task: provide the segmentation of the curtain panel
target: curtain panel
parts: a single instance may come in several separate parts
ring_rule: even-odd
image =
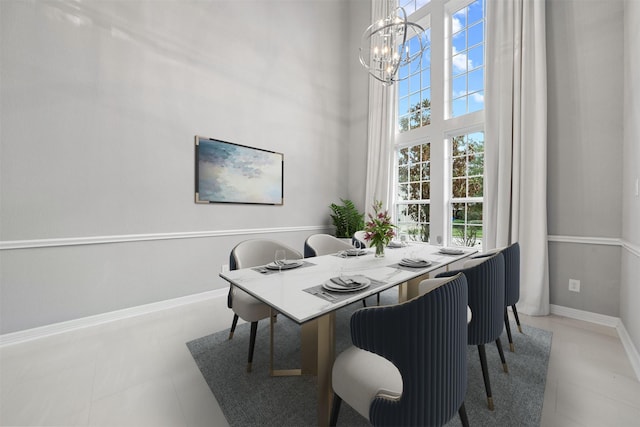
[[[506,246],[518,240],[521,248],[521,286],[518,310],[531,315],[545,315],[549,313],[549,286],[547,232],[547,163],[547,111],[545,11],[544,0],[487,0],[486,51],[486,73],[485,136],[486,140],[485,157],[486,249]]]
[[[392,163],[393,155],[395,112],[393,107],[396,94],[396,85],[385,86],[377,80],[369,77],[369,102],[367,160],[367,166],[365,188],[365,213],[373,213],[372,205],[376,199],[382,201],[384,208],[388,208],[393,200],[391,194],[393,175]],[[388,14],[388,0],[372,0],[372,23]]]

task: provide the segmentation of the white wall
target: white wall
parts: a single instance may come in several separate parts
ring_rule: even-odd
[[[352,78],[367,79],[352,66],[358,41],[351,42],[350,14],[363,12],[368,20],[368,2],[316,1],[169,1],[31,2],[4,0],[0,3],[0,197],[0,295],[0,334],[196,293],[227,286],[217,276],[234,244],[249,237],[265,236],[282,240],[301,250],[304,238],[330,224],[328,205],[340,197],[349,197],[350,181],[361,180],[357,170],[349,172],[349,146],[363,146],[366,133],[350,131],[351,111],[366,111],[366,103]],[[285,206],[199,205],[194,204],[194,138],[196,134],[281,152],[285,155]],[[74,246],[65,245],[94,237],[132,236],[136,238],[161,237],[157,240]],[[192,232],[206,232],[214,237],[162,240]],[[53,239],[61,239],[64,246],[42,247]],[[277,233],[250,235],[253,228]],[[25,244],[34,248],[14,249]]]
[[[620,316],[620,278],[622,219],[620,214],[623,198],[622,158],[623,142],[623,60],[624,56],[623,1],[548,0],[546,10],[548,82],[548,232],[551,238],[549,245],[550,279],[550,298],[552,304],[616,317]],[[581,293],[568,292],[569,278],[581,280]]]
[[[625,3],[624,18],[625,37],[624,46],[625,50],[624,73],[624,127],[622,205],[622,236],[632,250],[623,250],[620,302],[620,317],[636,348],[640,350],[640,311],[638,307],[640,300],[640,198],[636,193],[636,182],[640,177],[640,123],[638,119],[640,115],[640,82],[638,82],[638,71],[640,67],[640,2],[628,0]]]

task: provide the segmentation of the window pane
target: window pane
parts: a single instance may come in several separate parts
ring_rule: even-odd
[[[415,164],[410,167],[410,181],[414,182],[419,181],[420,181],[420,164]]]
[[[398,73],[399,79],[404,79],[408,77],[409,75],[409,65],[404,65],[399,68]]]
[[[483,195],[483,178],[481,177],[476,177],[474,178],[469,178],[469,182],[468,196],[471,197],[482,197]]]
[[[452,171],[453,177],[459,177],[466,176],[466,161],[465,157],[457,157],[453,159],[453,166]]]
[[[479,175],[483,175],[483,161],[484,159],[482,154],[478,154],[476,155],[469,156],[468,169],[469,176]]]
[[[412,146],[409,150],[409,161],[412,163],[416,163],[421,161],[421,149],[419,145],[417,146]]]
[[[456,198],[462,198],[466,197],[466,179],[464,178],[456,178],[452,180],[452,189],[453,197]]]
[[[416,200],[420,199],[421,193],[421,186],[419,182],[415,183],[411,183],[409,184],[410,188],[410,199],[415,200]]]
[[[469,203],[467,210],[467,221],[471,224],[481,224],[483,219],[482,212],[482,203]]]
[[[455,98],[466,95],[467,91],[467,77],[466,75],[462,75],[462,76],[454,78],[453,83],[453,97]]]
[[[398,106],[398,112],[400,115],[404,115],[408,113],[409,111],[409,101],[408,97],[404,97],[399,99]]]
[[[407,166],[400,166],[398,169],[398,181],[402,183],[403,182],[407,182],[408,180],[408,170]]]
[[[403,148],[399,150],[399,157],[398,155],[399,164],[406,164],[408,161],[408,150],[407,148]]]
[[[427,161],[430,160],[430,144],[427,143],[422,145],[422,159],[423,161]]]
[[[453,116],[456,117],[461,115],[466,114],[467,110],[467,97],[464,97],[453,100],[452,111]]]
[[[468,51],[468,56],[467,61],[469,71],[470,70],[478,67],[484,65],[484,45],[480,45],[473,48]]]
[[[458,53],[465,51],[467,47],[467,32],[463,30],[453,35],[452,40],[453,52]]]
[[[483,90],[484,86],[484,68],[480,68],[475,70],[468,73],[468,92],[474,92]]]
[[[429,204],[425,204],[420,206],[420,221],[427,222],[431,221],[430,220],[430,212],[429,214],[430,209],[430,205]]]
[[[398,124],[399,128],[399,131],[402,132],[409,130],[409,116],[407,115],[399,118]]]
[[[462,155],[466,153],[466,145],[464,136],[458,136],[453,138],[452,139],[452,154],[453,156],[457,156]]]
[[[431,86],[430,79],[430,68],[428,68],[422,71],[422,83],[423,87],[429,87]]]
[[[401,200],[407,200],[408,198],[408,184],[399,184],[398,187],[398,199]]]
[[[409,93],[408,82],[407,80],[402,80],[397,83],[398,85],[398,96],[399,98],[408,96]]]
[[[470,47],[483,42],[484,40],[484,22],[480,22],[470,27],[469,26],[468,35],[468,45]]]
[[[463,54],[457,54],[453,56],[452,61],[452,72],[453,76],[455,76],[466,72],[467,68],[467,63],[466,54],[462,53]]]
[[[452,18],[453,32],[458,31],[458,30],[467,26],[466,19],[466,8],[464,8],[453,14]]]
[[[409,78],[409,89],[410,93],[413,93],[420,90],[421,87],[420,82],[420,73],[416,73]]]
[[[421,198],[424,200],[429,200],[430,198],[430,183],[428,182],[423,182],[422,187],[422,194]]]
[[[469,96],[469,112],[472,112],[482,110],[484,107],[484,93],[482,92],[476,92]]]
[[[468,9],[468,22],[470,25],[474,23],[483,18],[484,14],[483,9],[483,0],[476,0],[475,2],[468,6],[467,11]]]
[[[423,110],[422,111],[422,126],[425,126],[430,124],[431,122],[430,109],[425,109]]]
[[[422,168],[422,179],[423,181],[427,181],[430,180],[430,164],[428,161],[427,163],[423,163]]]

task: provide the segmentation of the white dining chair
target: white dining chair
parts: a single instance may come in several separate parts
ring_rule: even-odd
[[[228,307],[233,310],[234,315],[228,339],[232,340],[239,317],[251,324],[251,328],[247,368],[247,372],[251,372],[258,322],[271,316],[271,310],[269,306],[231,284],[228,296]],[[230,255],[230,269],[233,270],[265,265],[275,260],[275,250],[284,250],[287,259],[302,259],[302,254],[294,249],[277,241],[265,239],[250,239],[240,243],[233,248]]]

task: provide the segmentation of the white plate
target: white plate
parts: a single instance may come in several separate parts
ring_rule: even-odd
[[[364,277],[359,279],[359,282],[363,282],[359,286],[355,287],[344,287],[340,285],[329,280],[322,284],[323,288],[331,291],[340,292],[353,292],[365,289],[370,286],[371,283],[369,279]]]
[[[459,255],[464,254],[464,251],[460,249],[450,248],[443,248],[439,250],[440,253],[450,255]]]
[[[362,255],[367,254],[367,251],[363,249],[348,249],[343,252],[348,256],[358,256]]]
[[[291,269],[299,267],[304,264],[302,260],[286,260],[282,266],[280,266],[274,262],[270,263],[266,265],[266,268],[272,270],[280,270],[280,269],[284,270]]]
[[[399,262],[399,265],[416,268],[422,268],[430,266],[432,264],[431,261],[425,260],[418,261],[406,260],[404,259]]]

